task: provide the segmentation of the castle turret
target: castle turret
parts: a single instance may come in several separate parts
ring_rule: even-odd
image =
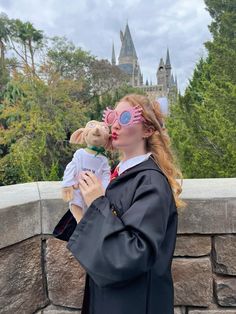
[[[178,90],[177,77],[177,75],[175,75],[175,81],[176,89]]]
[[[140,84],[142,87],[143,83],[143,75],[140,71]]]
[[[171,86],[175,86],[175,82],[173,74],[171,74]]]
[[[111,63],[112,65],[116,65],[116,59],[115,55],[114,42],[112,45],[112,56]]]
[[[151,98],[155,99],[158,97],[163,97],[167,99],[173,104],[176,100],[178,95],[177,82],[177,77],[172,74],[172,69],[169,50],[167,47],[165,63],[161,57],[157,70],[156,74],[157,80],[157,84],[153,84],[151,78],[149,79],[143,80],[143,75],[141,71],[133,40],[130,31],[129,26],[127,21],[124,32],[120,30],[121,47],[118,59],[118,64],[116,62],[114,44],[112,46],[112,57],[111,61],[113,65],[116,65],[129,76],[129,84],[135,87],[139,88],[149,95]]]
[[[129,27],[127,22],[124,34],[122,33],[124,32],[120,31],[120,35],[121,43],[122,43],[120,52],[118,60],[119,60],[119,65],[132,63],[138,59],[131,35]]]
[[[166,62],[165,66],[166,72],[166,83],[168,89],[171,85],[171,65],[169,53],[169,49],[167,48]]]
[[[164,90],[166,90],[167,86],[166,78],[167,78],[165,65],[162,57],[160,60],[159,66],[157,72],[157,83],[158,85],[162,85]]]
[[[141,85],[140,84],[141,80],[140,73],[141,73],[136,52],[129,28],[128,23],[126,25],[125,32],[120,31],[121,47],[121,48],[118,60],[119,60],[119,65],[118,63],[119,68],[126,72],[130,77],[130,81],[133,86]]]

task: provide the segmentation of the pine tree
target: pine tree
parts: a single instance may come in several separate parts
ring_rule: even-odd
[[[210,177],[235,177],[236,173],[236,87],[236,9],[236,4],[234,0],[225,1],[215,0],[206,0],[207,9],[213,19],[209,29],[212,35],[212,40],[205,43],[208,53],[206,60],[200,59],[194,71],[193,76],[186,89],[184,96],[180,97],[178,103],[172,106],[171,113],[168,123],[173,143],[180,160],[184,175],[189,178]]]

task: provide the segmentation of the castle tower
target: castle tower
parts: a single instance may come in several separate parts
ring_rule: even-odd
[[[170,88],[171,84],[171,66],[169,53],[169,49],[167,47],[166,63],[165,62],[166,76],[166,82],[167,88]]]
[[[132,87],[137,87],[147,94],[150,98],[155,99],[162,97],[167,99],[171,103],[175,102],[178,96],[177,81],[177,77],[172,74],[172,69],[169,52],[169,48],[167,48],[166,58],[166,62],[161,58],[156,74],[157,80],[157,84],[153,86],[151,79],[144,82],[143,79],[143,75],[141,71],[132,37],[130,31],[129,26],[127,21],[124,33],[120,30],[121,47],[118,59],[118,64],[116,64],[116,60],[115,56],[114,43],[112,47],[112,56],[111,63],[119,67],[123,71],[127,73],[129,77],[129,82]]]
[[[157,85],[161,85],[163,86],[163,90],[166,91],[167,87],[167,79],[166,68],[162,57],[160,60],[160,61],[156,75],[157,75]]]
[[[112,54],[111,63],[112,65],[116,65],[116,59],[115,55],[114,42],[112,45]]]
[[[175,75],[175,81],[176,89],[178,90],[177,77],[177,75]]]
[[[142,80],[141,75],[140,67],[139,65],[137,56],[133,41],[131,35],[129,27],[127,22],[125,32],[120,31],[121,47],[119,56],[118,61],[118,67],[122,70],[126,72],[130,77],[130,83],[134,86],[138,86],[140,85]]]
[[[178,92],[177,85],[177,78],[175,75],[175,79],[173,74],[171,74],[170,86],[168,90],[168,97],[170,101],[170,102],[174,103],[176,100]]]

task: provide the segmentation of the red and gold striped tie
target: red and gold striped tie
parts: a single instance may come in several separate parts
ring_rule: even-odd
[[[119,175],[118,170],[119,172],[119,167],[118,164],[110,176],[110,181],[117,177]]]

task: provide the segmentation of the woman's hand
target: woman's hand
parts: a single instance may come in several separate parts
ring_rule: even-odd
[[[94,175],[91,171],[87,171],[83,173],[81,173],[81,176],[79,180],[79,188],[86,204],[89,207],[92,202],[97,198],[103,195],[105,195],[105,191],[100,181],[97,177],[98,176]]]

